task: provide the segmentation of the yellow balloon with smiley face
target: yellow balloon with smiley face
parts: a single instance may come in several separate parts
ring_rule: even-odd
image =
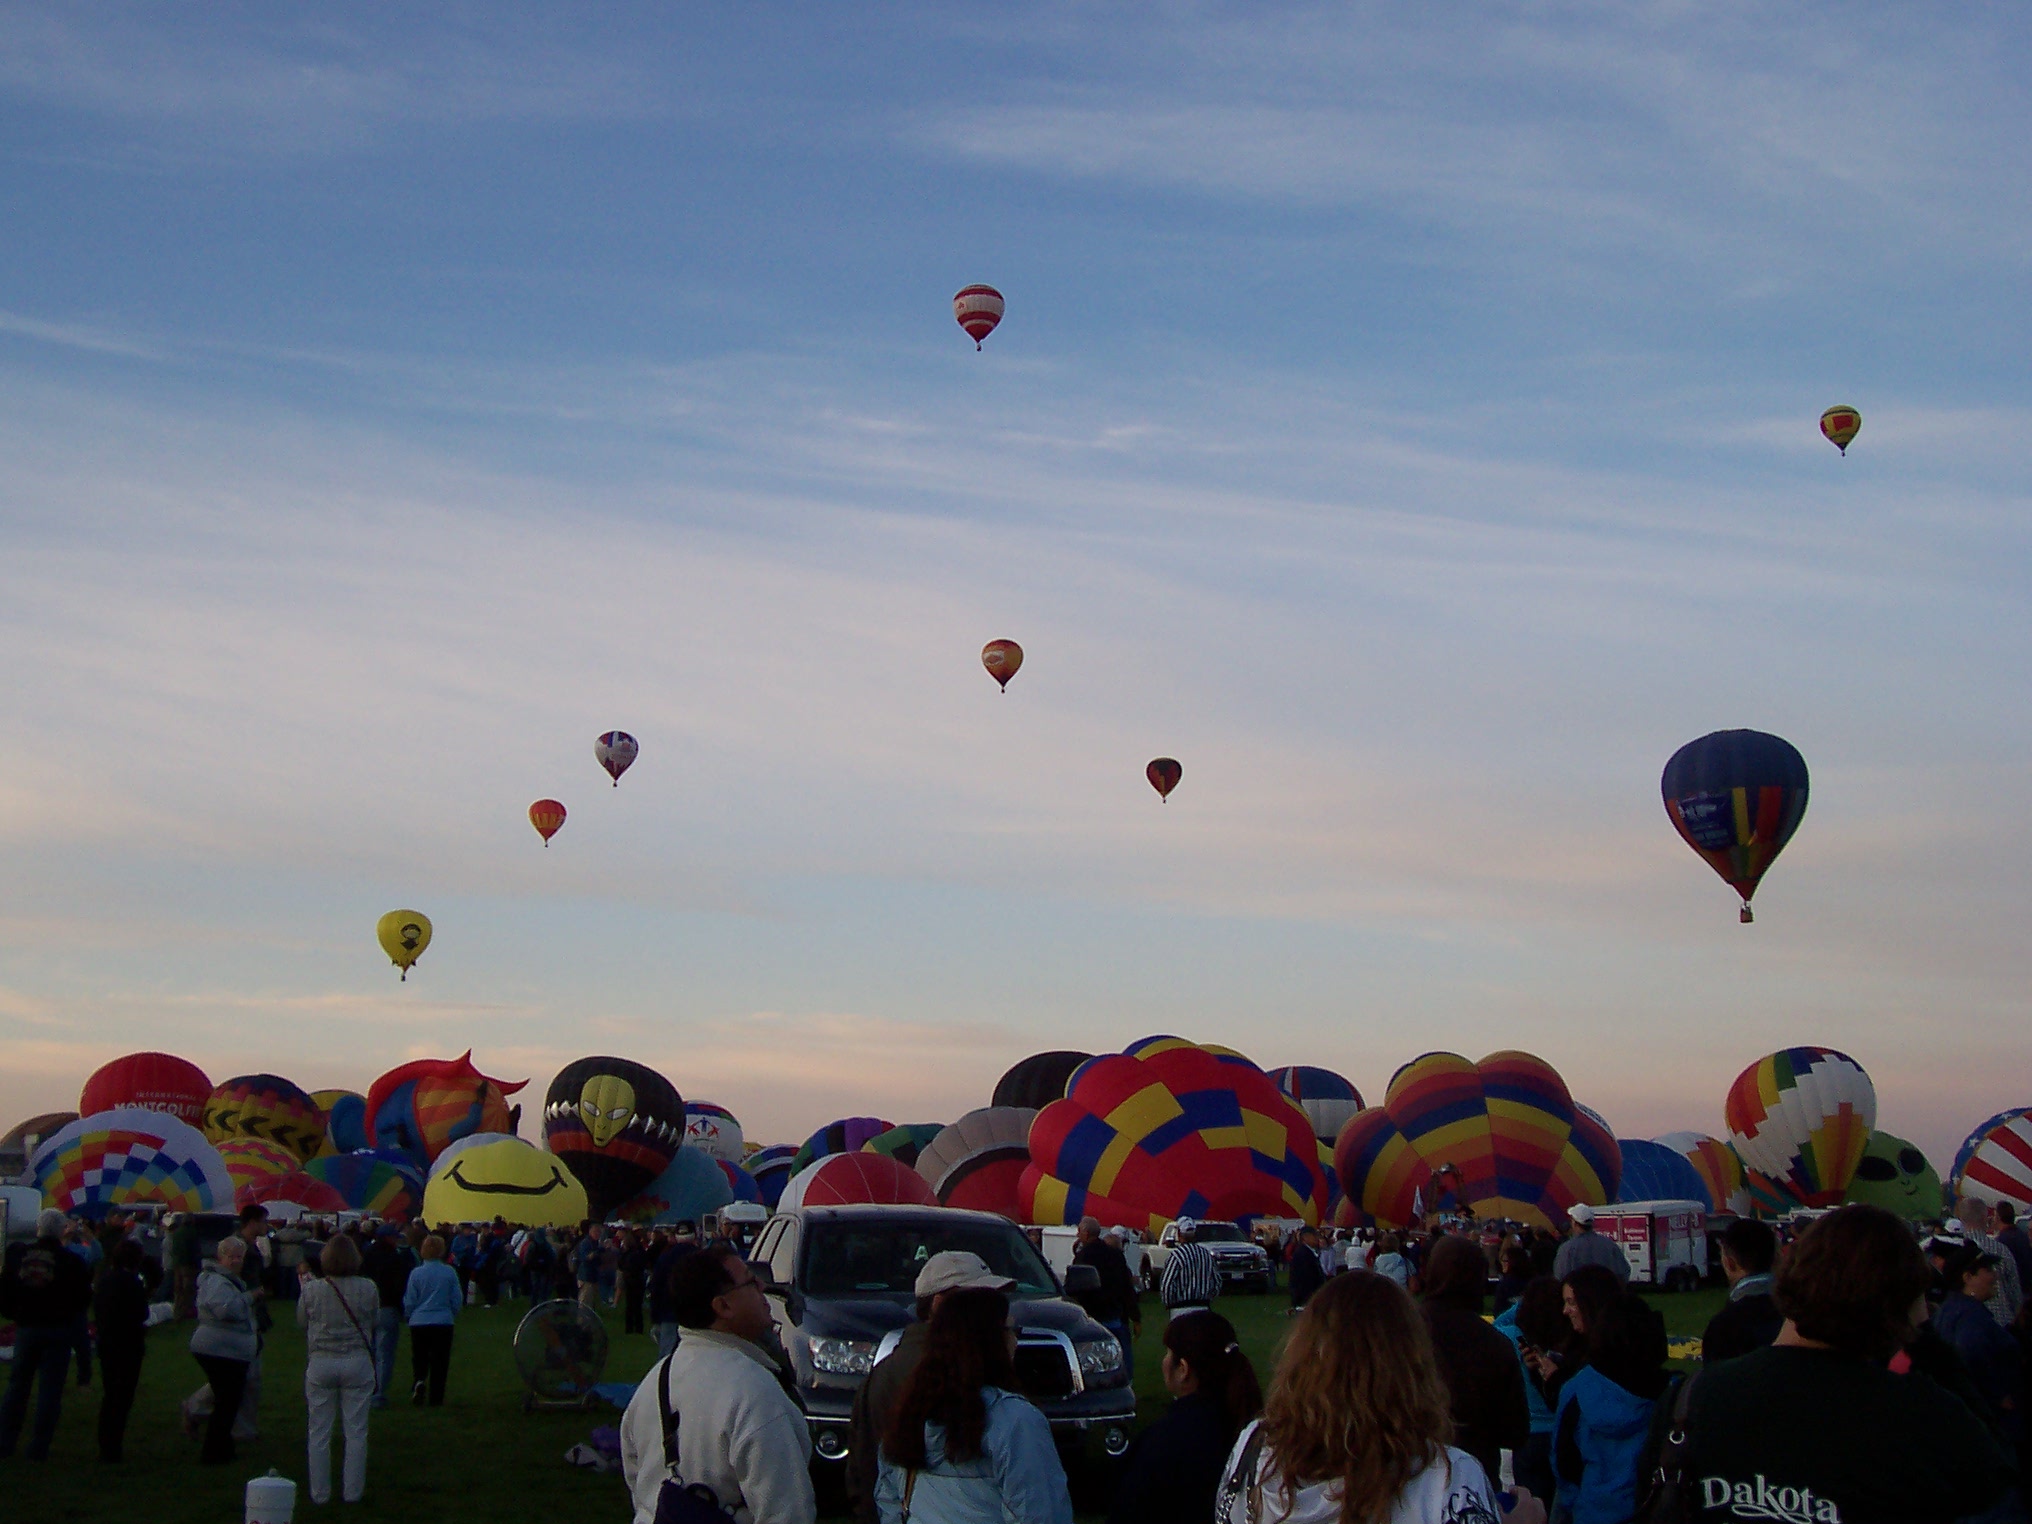
[[[586,1190],[557,1157],[515,1137],[503,1137],[448,1153],[433,1172],[424,1193],[423,1216],[428,1224],[489,1223],[500,1217],[511,1225],[527,1227],[564,1227],[578,1224],[589,1216]]]

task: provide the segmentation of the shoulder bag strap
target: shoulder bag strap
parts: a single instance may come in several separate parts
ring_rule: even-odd
[[[367,1334],[337,1283],[333,1281],[324,1282],[340,1305],[342,1311],[362,1340],[365,1353],[376,1369],[376,1393],[379,1394],[379,1381],[378,1362],[374,1358],[375,1352],[372,1338]]]
[[[918,1473],[914,1468],[907,1471],[905,1487],[902,1501],[901,1518],[900,1524],[909,1524],[915,1484]]]
[[[670,1367],[674,1354],[663,1362],[659,1380],[659,1401],[665,1457],[668,1471],[674,1478],[679,1472],[680,1442],[678,1432],[680,1419],[671,1402],[670,1385]]]

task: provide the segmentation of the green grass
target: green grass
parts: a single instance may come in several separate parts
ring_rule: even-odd
[[[509,1343],[527,1303],[464,1312],[456,1335],[446,1407],[433,1410],[409,1406],[410,1367],[406,1333],[397,1359],[396,1403],[371,1417],[367,1497],[341,1516],[364,1523],[435,1516],[481,1519],[562,1516],[625,1522],[630,1505],[620,1476],[601,1476],[565,1465],[564,1452],[600,1425],[618,1424],[620,1411],[602,1406],[589,1413],[526,1413]],[[40,1466],[16,1457],[0,1464],[0,1492],[8,1518],[65,1520],[67,1524],[220,1524],[240,1518],[245,1482],[272,1467],[302,1484],[306,1476],[302,1338],[286,1305],[265,1349],[260,1439],[241,1444],[238,1462],[225,1468],[198,1466],[195,1442],[182,1437],[178,1405],[204,1378],[187,1351],[189,1323],[153,1330],[122,1466],[104,1468],[97,1460],[95,1433],[100,1388],[68,1388],[53,1456]],[[1222,1297],[1218,1309],[1231,1320],[1266,1383],[1290,1326],[1284,1295]],[[1153,1306],[1137,1344],[1135,1385],[1144,1419],[1160,1415],[1167,1401],[1160,1374],[1162,1313]],[[1720,1290],[1653,1297],[1674,1337],[1696,1337],[1724,1300]],[[607,1380],[634,1381],[655,1363],[655,1342],[646,1335],[623,1335],[618,1314],[611,1314]],[[319,1514],[300,1490],[298,1519]]]

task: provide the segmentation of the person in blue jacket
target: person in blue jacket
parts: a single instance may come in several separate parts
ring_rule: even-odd
[[[413,1387],[411,1400],[418,1405],[443,1406],[455,1320],[463,1300],[458,1273],[445,1261],[446,1245],[442,1237],[430,1234],[421,1245],[422,1263],[409,1275],[403,1294],[402,1313],[411,1330]]]
[[[1514,1480],[1540,1499],[1553,1499],[1557,1490],[1551,1459],[1554,1408],[1529,1357],[1541,1351],[1562,1352],[1572,1340],[1574,1332],[1564,1313],[1564,1288],[1558,1279],[1547,1274],[1527,1281],[1509,1306],[1495,1318],[1494,1327],[1516,1345],[1524,1374],[1531,1438],[1513,1456]]]
[[[1555,1413],[1553,1457],[1558,1489],[1553,1524],[1622,1524],[1634,1517],[1656,1402],[1666,1389],[1667,1340],[1662,1316],[1639,1296],[1625,1291],[1609,1302],[1589,1321],[1587,1364],[1567,1378],[1560,1389]]]
[[[1013,1361],[1016,1338],[1005,1293],[987,1289],[965,1289],[947,1294],[933,1313],[920,1363],[902,1392],[883,1440],[875,1503],[882,1524],[1016,1524],[1072,1524],[1073,1516],[1066,1477],[1045,1416],[1017,1392]]]

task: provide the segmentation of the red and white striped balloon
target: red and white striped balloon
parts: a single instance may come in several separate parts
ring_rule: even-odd
[[[967,334],[976,341],[977,350],[981,349],[981,341],[996,328],[1004,315],[1005,305],[1001,293],[991,286],[977,284],[964,287],[954,297],[955,319]]]

